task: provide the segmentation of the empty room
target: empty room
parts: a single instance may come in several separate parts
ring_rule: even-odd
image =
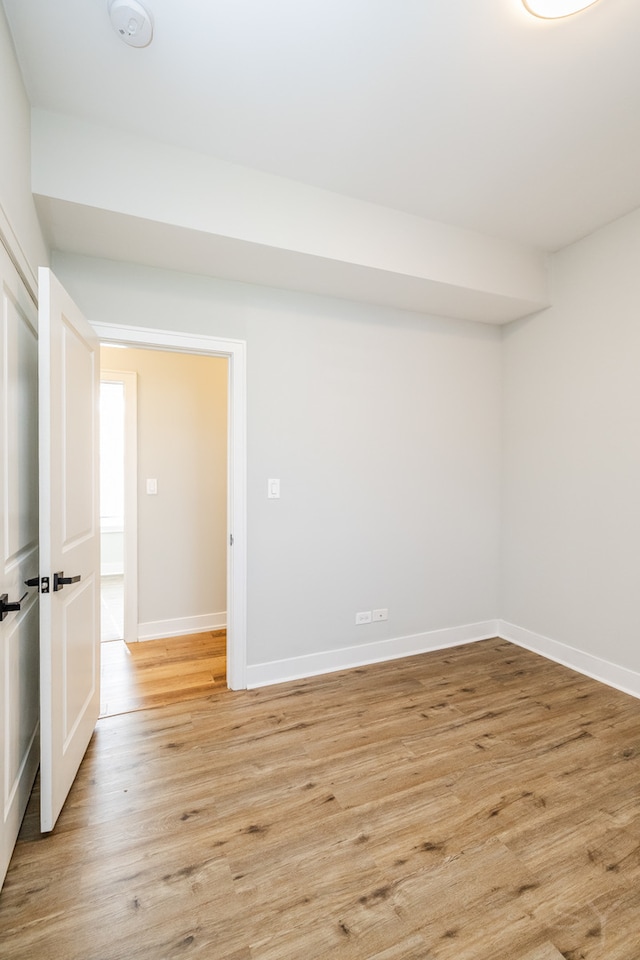
[[[637,960],[640,937],[640,376],[640,6],[633,0],[329,0],[265,5],[254,0],[3,0],[0,4],[0,277],[2,285],[0,356],[0,773],[0,960],[300,960]],[[137,379],[132,438],[117,529],[130,537],[118,575],[126,583],[122,636],[100,644],[100,351],[113,378]],[[196,426],[215,391],[220,455],[216,462]],[[181,394],[168,357],[179,355],[198,369]],[[166,371],[151,391],[149,351]],[[203,517],[215,495],[217,526]],[[104,673],[117,660],[127,681]]]

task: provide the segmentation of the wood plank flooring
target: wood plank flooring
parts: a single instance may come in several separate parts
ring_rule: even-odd
[[[217,630],[181,637],[127,644],[118,639],[101,643],[101,717],[198,698],[227,690],[226,683],[226,630]]]
[[[0,958],[6,960],[169,960],[182,957],[233,960],[635,960],[640,957],[640,702],[500,640],[490,641],[254,691],[214,695],[102,719],[55,832],[41,839],[27,818],[0,900]]]

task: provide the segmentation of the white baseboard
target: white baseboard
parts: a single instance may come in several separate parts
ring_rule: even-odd
[[[366,665],[383,661],[396,659],[434,650],[442,649],[493,637],[498,635],[498,620],[493,620],[380,641],[259,664],[247,665],[247,685],[250,689]]]
[[[640,698],[640,673],[502,620],[488,621],[354,646],[259,664],[247,665],[247,688],[254,688],[318,675],[456,646],[497,636],[637,698]]]
[[[181,636],[226,628],[226,610],[218,613],[213,613],[197,616],[139,623],[137,640],[141,641],[161,639],[177,636]]]
[[[504,621],[499,620],[497,626],[497,634],[502,638],[583,674],[640,699],[640,673],[621,666],[601,658]]]

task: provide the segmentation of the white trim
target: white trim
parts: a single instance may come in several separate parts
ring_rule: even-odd
[[[94,327],[102,342],[134,345],[138,347],[226,357],[229,363],[228,392],[229,403],[228,480],[228,532],[233,535],[234,545],[227,548],[227,608],[228,614],[227,637],[227,685],[232,689],[246,689],[246,582],[247,574],[246,541],[246,341],[137,327],[96,323]]]
[[[640,673],[621,666],[594,655],[504,621],[498,621],[498,636],[589,677],[640,699]]]
[[[29,261],[14,231],[3,207],[0,201],[0,243],[6,251],[35,306],[38,307],[38,281]]]
[[[142,641],[161,639],[200,633],[208,631],[225,629],[227,620],[226,611],[203,615],[140,623],[137,632],[137,640]]]
[[[123,562],[118,560],[116,561],[106,562],[101,560],[100,575],[101,577],[124,576],[124,566]]]
[[[124,574],[124,612],[123,629],[125,642],[136,638],[138,619],[138,505],[137,482],[138,463],[137,440],[137,372],[128,370],[120,371],[100,368],[100,381],[122,383],[124,392],[124,515],[122,527],[123,531],[124,555],[123,559],[124,567],[120,572]],[[107,575],[107,569],[110,565],[106,564],[102,571],[102,575]]]
[[[247,666],[247,687],[252,688],[289,681],[414,655],[496,637],[498,629],[498,620],[482,622],[359,645]]]

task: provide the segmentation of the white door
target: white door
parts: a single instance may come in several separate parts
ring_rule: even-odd
[[[38,513],[37,466],[38,448],[37,389],[37,318],[36,309],[5,250],[0,243],[0,599],[4,600],[0,610],[0,887],[5,876],[38,765],[39,680],[38,675],[38,595],[36,588],[27,589],[24,582],[38,576]]]
[[[52,831],[81,762],[99,716],[100,690],[99,448],[98,443],[99,345],[94,331],[49,269],[39,269],[40,542],[40,595],[41,831]]]

